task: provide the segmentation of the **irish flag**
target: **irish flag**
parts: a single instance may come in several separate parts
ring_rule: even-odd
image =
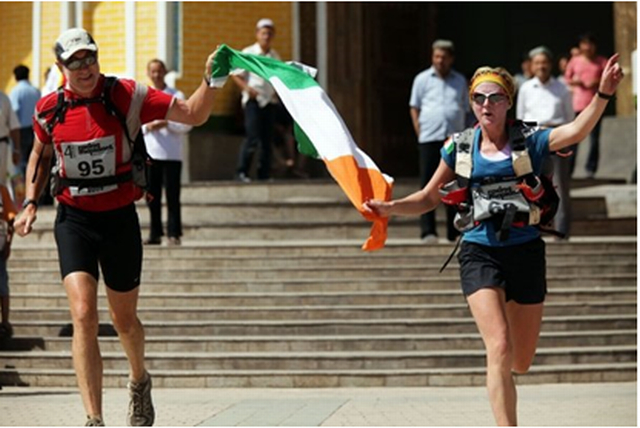
[[[224,81],[231,70],[239,68],[253,73],[269,81],[294,120],[294,131],[301,152],[307,155],[322,159],[330,173],[340,186],[358,211],[373,224],[369,237],[363,246],[363,250],[375,250],[383,247],[386,239],[388,218],[373,217],[362,210],[362,204],[368,199],[391,200],[393,179],[382,173],[368,155],[358,148],[344,122],[326,93],[308,73],[303,71],[304,67],[298,67],[270,58],[242,53],[222,44],[213,61],[212,84]]]

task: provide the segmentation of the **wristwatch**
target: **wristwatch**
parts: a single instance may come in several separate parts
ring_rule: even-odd
[[[22,208],[23,210],[29,205],[31,204],[38,208],[38,204],[36,200],[32,199],[26,199],[23,201]]]

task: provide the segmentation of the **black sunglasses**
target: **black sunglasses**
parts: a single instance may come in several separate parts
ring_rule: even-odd
[[[88,67],[94,65],[97,61],[97,54],[87,54],[84,58],[78,59],[71,59],[63,64],[69,70],[74,71],[79,69]]]
[[[479,105],[483,105],[488,98],[490,104],[496,104],[504,101],[507,99],[506,95],[499,93],[486,94],[478,93],[473,93],[472,98],[473,102]]]

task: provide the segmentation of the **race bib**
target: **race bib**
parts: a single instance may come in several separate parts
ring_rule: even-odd
[[[86,142],[61,143],[65,176],[69,178],[90,179],[115,176],[116,172],[116,145],[114,136],[106,136]],[[84,196],[105,193],[117,189],[117,184],[105,186],[81,188],[74,186],[68,187],[72,196]]]

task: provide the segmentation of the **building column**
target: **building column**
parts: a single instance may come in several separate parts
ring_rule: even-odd
[[[321,87],[328,93],[329,91],[328,85],[327,40],[327,2],[316,2],[316,23],[317,35],[316,39],[317,47],[316,51],[317,55],[318,81]]]
[[[300,53],[300,13],[299,2],[292,2],[292,61],[300,61],[301,56]]]
[[[633,75],[632,70],[631,55],[637,48],[637,7],[636,3],[613,2],[615,52],[620,53],[619,63],[623,70],[626,77],[621,82],[617,91],[616,102],[616,114],[619,116],[632,116],[636,114],[635,100],[633,94],[633,83],[638,77]]]
[[[168,27],[167,23],[168,15],[167,2],[157,2],[156,19],[157,35],[156,39],[157,45],[156,57],[166,62],[168,58]]]
[[[136,2],[126,2],[125,6],[125,64],[126,76],[133,79],[137,78],[136,77]]]
[[[32,2],[32,60],[30,78],[31,83],[37,88],[41,87],[41,21],[42,10],[40,2]]]
[[[60,4],[60,33],[61,33],[70,28],[72,28],[72,23],[73,25],[72,19],[73,13],[71,10],[72,3],[68,1],[61,1]]]
[[[84,6],[82,1],[77,1],[75,2],[74,3],[74,26],[77,28],[84,28],[83,19],[83,14]]]

